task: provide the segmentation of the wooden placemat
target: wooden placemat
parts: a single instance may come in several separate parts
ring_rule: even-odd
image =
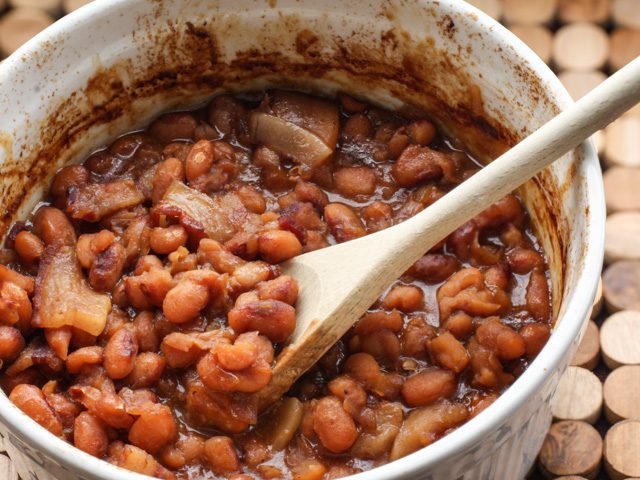
[[[608,212],[606,258],[605,271],[588,330],[571,367],[563,379],[553,404],[554,420],[536,465],[529,474],[529,479],[536,480],[545,478],[615,480],[640,478],[640,365],[640,347],[640,243],[636,234],[640,232],[640,191],[636,188],[640,178],[640,106],[594,137],[605,171]],[[505,24],[553,68],[574,98],[579,98],[612,73],[640,54],[640,0],[470,0],[470,2]],[[61,15],[76,9],[92,0],[0,0],[0,61]],[[18,476],[0,442],[0,480],[17,480]]]

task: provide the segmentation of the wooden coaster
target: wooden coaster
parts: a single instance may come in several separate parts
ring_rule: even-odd
[[[613,0],[612,15],[614,21],[617,25],[640,29],[640,9],[637,0]]]
[[[626,365],[613,370],[607,377],[604,384],[604,409],[607,420],[612,424],[622,420],[631,419],[640,420],[640,365]]]
[[[557,5],[557,0],[538,0],[534,1],[528,0],[503,0],[503,14],[505,23],[510,25],[514,24],[525,25],[545,24],[551,22],[554,16]]]
[[[591,23],[573,23],[560,28],[555,35],[552,48],[552,57],[559,69],[582,71],[598,70],[606,64],[609,53],[609,39],[605,30],[601,27]],[[533,5],[537,5],[537,2],[529,2]]]
[[[640,421],[636,420],[625,420],[614,425],[607,431],[604,442],[604,452],[605,468],[611,479],[616,480],[623,480],[629,477],[636,477],[640,476]]]
[[[617,166],[607,170],[603,175],[604,181],[604,186],[607,209],[610,212],[626,210],[640,210],[640,192],[638,188],[640,184],[640,168],[621,167]],[[611,142],[607,140],[607,146]]]
[[[628,260],[640,260],[640,212],[634,211],[612,213],[608,216],[606,222],[605,235],[605,263],[611,263],[618,260],[630,259]]]
[[[602,439],[596,429],[586,422],[572,421],[562,421],[552,425],[546,437],[539,455],[539,462],[540,470],[546,478],[553,478],[564,475],[575,475],[584,477],[588,479],[594,479],[599,471],[603,447]]]
[[[600,340],[601,352],[604,363],[612,370],[623,365],[633,365],[640,364],[640,311],[627,310],[616,313],[607,318],[601,327],[600,332]]]
[[[70,13],[89,3],[93,0],[64,0],[63,3],[63,9],[66,14]]]
[[[640,310],[640,262],[623,260],[615,262],[608,267],[605,271],[602,278],[603,282],[603,294],[606,308],[609,312],[614,313],[623,310]]]
[[[468,0],[468,2],[484,12],[493,18],[499,21],[502,16],[502,3],[498,0]]]
[[[603,303],[603,283],[601,277],[598,282],[596,293],[593,304],[592,308],[591,317],[589,317],[593,320],[598,316],[601,311]]]
[[[558,77],[570,94],[574,100],[578,100],[587,93],[604,81],[607,77],[602,71],[588,71],[584,72],[572,71],[566,71],[559,74]]]
[[[539,25],[514,25],[509,28],[510,30],[523,41],[546,63],[548,63],[551,57],[551,48],[553,37],[551,32],[547,27]]]
[[[59,16],[62,12],[62,0],[8,0],[9,6],[13,8],[32,8],[42,10],[50,15],[55,17]]]
[[[582,367],[591,370],[595,369],[599,361],[600,353],[600,334],[598,328],[594,321],[589,321],[584,335],[581,341],[577,351],[571,362],[571,366]]]
[[[4,480],[19,480],[18,474],[12,462],[9,457],[3,454],[0,454],[0,478]]]
[[[607,166],[619,166],[636,168],[640,167],[640,136],[638,133],[640,130],[640,116],[627,114],[612,123],[605,129],[606,141],[606,145],[604,155]]]
[[[610,37],[610,46],[609,67],[614,71],[618,70],[638,56],[640,56],[640,30],[629,28],[622,28],[614,30]]]
[[[561,23],[583,22],[604,23],[609,18],[611,10],[611,0],[559,0],[558,9],[558,15]]]
[[[552,412],[555,419],[562,420],[575,420],[582,421],[593,424],[597,421],[602,411],[603,395],[603,389],[602,384],[596,375],[585,368],[570,366],[562,376],[555,394],[552,401]]]
[[[29,8],[12,9],[0,19],[0,54],[4,56],[10,55],[27,41],[53,23],[54,19],[42,10]]]

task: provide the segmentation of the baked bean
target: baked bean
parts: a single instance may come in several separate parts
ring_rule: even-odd
[[[98,458],[104,457],[107,452],[109,441],[107,430],[102,422],[88,412],[81,412],[75,420],[73,433],[74,441],[74,445],[78,448]]]
[[[493,351],[486,348],[481,345],[472,337],[467,344],[467,350],[470,356],[470,363],[473,373],[472,384],[479,387],[495,389],[509,384],[511,380],[508,375],[504,373],[503,368],[497,356]]]
[[[196,345],[194,337],[178,332],[174,332],[164,337],[161,343],[161,348],[167,363],[170,368],[183,368],[195,362],[196,358],[200,353],[200,348]]]
[[[175,323],[184,323],[193,319],[206,307],[210,300],[210,294],[207,286],[192,280],[187,279],[181,281],[173,288],[166,295],[163,302],[163,312],[169,321]]]
[[[4,362],[12,360],[18,356],[25,346],[25,341],[19,330],[15,328],[6,326],[0,326],[0,360]]]
[[[28,295],[34,289],[33,280],[29,277],[23,276],[1,265],[0,266],[0,281],[2,281],[0,288],[0,319],[5,323],[15,326],[25,333],[31,328],[30,323],[32,316],[32,305]]]
[[[358,113],[363,111],[367,108],[367,104],[358,100],[353,97],[343,93],[338,94],[338,98],[343,109],[345,111],[349,113]]]
[[[421,289],[415,286],[407,285],[396,285],[391,289],[383,299],[382,302],[383,307],[389,309],[397,309],[406,312],[410,312],[418,309],[423,305],[424,295]]]
[[[437,368],[428,368],[408,378],[404,383],[402,387],[402,397],[407,404],[415,407],[430,404],[441,398],[446,398],[452,396],[455,392],[457,385],[455,375],[450,371]]]
[[[426,147],[414,145],[404,148],[404,150],[392,168],[392,173],[394,178],[399,185],[405,187],[411,187],[428,180],[436,179],[443,175],[443,170],[439,162],[443,159],[443,154]]]
[[[520,329],[519,334],[524,340],[526,348],[526,355],[531,358],[532,358],[538,355],[550,337],[551,331],[549,326],[545,324],[536,323],[532,323],[524,326]]]
[[[143,311],[138,314],[133,321],[133,325],[138,343],[140,352],[158,351],[159,341],[158,335],[155,329],[155,323],[154,314],[149,311]]]
[[[439,365],[457,374],[463,371],[467,366],[469,362],[469,357],[464,345],[449,332],[445,332],[434,339],[430,340],[428,347],[431,354]]]
[[[90,180],[90,172],[82,165],[72,165],[64,167],[59,171],[56,174],[51,183],[50,192],[54,199],[57,206],[61,208],[65,208],[69,188],[81,186],[87,184]]]
[[[9,398],[14,404],[35,421],[55,435],[60,437],[63,432],[63,426],[61,421],[46,400],[41,390],[33,385],[22,384],[16,386],[10,393]]]
[[[261,282],[257,284],[257,291],[259,300],[278,300],[293,306],[298,298],[298,284],[294,277],[283,275],[272,280]]]
[[[265,261],[273,264],[282,262],[294,257],[302,253],[302,245],[296,236],[291,232],[284,230],[270,230],[259,235],[258,240],[258,247],[260,255]]]
[[[166,445],[175,439],[178,432],[176,422],[168,406],[156,404],[149,404],[148,408],[141,414],[131,427],[128,434],[128,438],[131,443],[145,450],[150,453],[157,453]]]
[[[358,434],[357,429],[352,417],[343,409],[342,404],[338,398],[333,396],[321,398],[318,402],[313,415],[313,428],[323,446],[332,453],[340,453],[349,449],[357,439]]]
[[[400,157],[409,144],[410,140],[405,128],[401,128],[396,131],[392,136],[389,141],[388,146],[388,152],[391,158],[396,158]]]
[[[263,214],[266,210],[266,201],[264,197],[257,188],[250,185],[241,185],[236,192],[242,203],[250,212],[257,214]]]
[[[189,182],[209,171],[214,161],[214,149],[212,143],[207,140],[200,140],[190,150],[185,162],[185,170],[186,178]]]
[[[158,254],[168,254],[186,245],[188,238],[185,228],[180,225],[174,225],[164,228],[157,227],[152,229],[149,240],[151,249]]]
[[[435,284],[440,283],[446,280],[460,268],[460,263],[458,259],[450,255],[429,253],[414,263],[409,271],[410,274],[429,284]]]
[[[166,480],[175,480],[175,475],[161,465],[149,454],[143,450],[132,445],[124,444],[119,441],[110,443],[107,460],[117,466],[142,474]]]
[[[74,374],[79,374],[86,365],[98,365],[103,363],[104,357],[104,351],[103,347],[95,346],[89,346],[87,347],[79,348],[68,356],[66,360],[66,367],[68,372]]]
[[[526,345],[524,340],[521,335],[510,327],[501,323],[498,317],[491,317],[483,322],[476,330],[476,337],[478,342],[483,346],[496,352],[499,357],[505,360],[512,360],[521,357],[526,352]]]
[[[377,177],[373,169],[366,167],[347,167],[337,170],[334,174],[335,186],[339,193],[347,197],[354,198],[361,196],[373,194],[375,190]]]
[[[413,141],[418,144],[424,146],[429,145],[433,141],[437,134],[436,128],[432,123],[427,120],[419,120],[414,122],[407,127],[407,132]]]
[[[353,337],[352,341],[357,339],[358,347],[351,350],[359,350],[368,353],[377,358],[386,358],[392,360],[396,359],[400,355],[401,349],[401,345],[397,336],[392,332],[385,329],[381,329],[365,335]]]
[[[228,314],[228,319],[229,325],[237,333],[242,333],[255,330],[269,338],[271,341],[276,343],[285,341],[294,331],[296,324],[294,308],[283,302],[276,300],[262,300],[246,304],[240,307],[234,307]]]
[[[39,260],[44,251],[44,243],[34,234],[25,230],[18,233],[15,239],[14,247],[21,261],[26,264],[30,264]]]
[[[185,175],[182,161],[177,158],[168,158],[160,163],[159,163],[155,172],[152,182],[153,187],[151,197],[153,203],[155,204],[161,201],[170,185],[175,181],[182,181]]]
[[[356,380],[363,384],[365,388],[384,398],[391,399],[395,399],[398,395],[402,386],[403,380],[399,375],[383,373],[379,365],[373,356],[367,353],[356,353],[348,357],[344,365],[344,372]]]
[[[193,140],[197,121],[192,115],[185,113],[170,113],[162,116],[152,123],[149,129],[150,134],[157,140],[163,143],[167,143],[179,140]]]
[[[327,194],[314,184],[309,182],[297,181],[294,191],[296,198],[301,202],[311,203],[314,207],[320,211],[322,211],[329,202]]]
[[[391,226],[392,214],[393,212],[390,206],[380,201],[376,201],[369,205],[363,210],[362,217],[366,224],[368,232],[373,232],[385,229]]]
[[[349,117],[344,124],[342,131],[343,138],[348,139],[360,140],[369,137],[373,134],[373,125],[367,116],[361,113],[357,113]]]
[[[422,318],[417,317],[411,319],[403,329],[401,338],[403,354],[410,357],[419,358],[423,358],[426,354],[426,347],[427,341],[437,336],[437,330],[432,326],[427,324]]]
[[[330,203],[324,207],[324,217],[328,224],[330,230],[332,234],[339,243],[347,241],[364,236],[366,232],[365,228],[357,214],[349,206],[339,203]]]
[[[159,268],[152,268],[140,275],[125,277],[124,282],[125,291],[130,303],[136,308],[142,310],[148,310],[153,306],[158,306],[163,305],[163,301],[170,290],[173,286],[173,282],[170,273],[163,269]]]
[[[133,369],[130,374],[125,378],[125,382],[133,388],[148,388],[157,384],[165,370],[165,358],[153,352],[142,352],[136,356]]]
[[[256,261],[247,263],[235,269],[229,281],[229,286],[233,289],[247,290],[255,288],[260,283],[268,280],[273,277],[273,272],[271,266],[264,262]]]
[[[361,335],[366,335],[373,332],[385,329],[398,333],[402,329],[403,325],[403,319],[399,312],[393,310],[392,312],[376,311],[368,312],[359,320],[354,329],[354,333]]]
[[[210,437],[204,444],[204,454],[215,474],[221,475],[235,471],[240,470],[240,462],[232,439],[224,436]]]
[[[514,273],[522,275],[530,272],[535,269],[541,269],[545,266],[542,257],[536,251],[529,249],[517,247],[507,253],[506,257],[510,267]]]
[[[54,244],[73,245],[76,239],[75,232],[71,223],[64,213],[60,210],[50,207],[41,207],[35,214],[33,220],[33,233],[37,236],[47,245]]]
[[[449,317],[444,323],[443,327],[455,337],[459,340],[462,340],[468,337],[473,331],[473,321],[472,317],[464,312],[456,312]]]
[[[104,349],[104,368],[111,379],[121,379],[130,374],[135,365],[135,361],[138,350],[138,342],[132,330],[124,327],[114,333],[107,343]]]
[[[543,272],[533,271],[530,276],[525,295],[526,299],[527,309],[537,321],[546,321],[550,318],[551,308],[549,298],[549,291],[547,278]]]
[[[95,290],[104,291],[111,291],[115,286],[121,277],[126,261],[126,250],[120,243],[114,242],[105,250],[97,255],[94,260],[89,273],[89,283]]]
[[[243,105],[230,95],[223,94],[216,97],[212,100],[209,110],[208,120],[211,125],[224,135],[228,135],[238,129],[239,123],[246,115],[246,111]]]

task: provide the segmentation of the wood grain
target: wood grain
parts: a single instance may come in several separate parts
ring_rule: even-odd
[[[629,419],[640,420],[640,365],[626,365],[613,370],[607,377],[604,383],[603,396],[604,394],[604,409],[607,420],[612,424],[622,420]]]
[[[555,419],[560,420],[575,420],[582,421],[593,424],[597,421],[602,411],[603,397],[603,389],[602,384],[596,375],[585,368],[570,366],[561,378],[554,397],[552,401],[552,413]]]
[[[13,465],[13,462],[9,458],[9,457],[3,454],[0,454],[0,479],[5,480],[18,480],[18,474]]]
[[[53,18],[43,11],[38,9],[26,8],[12,9],[0,19],[0,54],[7,57],[38,33],[53,23]]]
[[[612,313],[622,310],[640,310],[640,262],[627,260],[615,262],[607,267],[603,275],[603,294],[607,310]]]
[[[613,0],[612,13],[613,20],[617,25],[640,29],[640,8],[638,8],[638,0]]]
[[[619,212],[609,215],[606,221],[605,236],[605,263],[611,263],[620,260],[628,259],[633,260],[640,260],[640,212],[636,211],[629,211],[627,212]]]
[[[612,212],[631,210],[640,210],[640,198],[638,186],[640,185],[640,169],[636,168],[616,166],[608,169],[604,174],[604,183],[607,211]]]
[[[612,71],[618,70],[635,58],[640,55],[640,30],[629,28],[619,28],[612,32],[610,39],[610,50],[609,65]]]
[[[600,332],[600,340],[601,352],[604,363],[610,368],[614,369],[623,365],[635,365],[640,364],[640,311],[630,310],[615,313],[607,318],[601,327]]]
[[[547,27],[540,25],[514,25],[509,28],[510,30],[523,41],[546,63],[548,63],[551,57],[551,51],[553,36],[551,32]]]
[[[627,478],[640,476],[640,421],[636,420],[625,420],[614,425],[607,431],[604,442],[604,450],[605,468],[611,479],[616,480],[622,480]]]
[[[543,24],[551,22],[554,16],[557,5],[557,0],[538,0],[534,1],[528,0],[503,0],[503,13],[504,21],[509,25],[513,24],[528,25]]]
[[[602,439],[596,429],[586,422],[572,421],[562,421],[552,425],[544,441],[539,457],[540,470],[546,478],[553,478],[564,475],[578,475],[592,480],[597,476],[602,458],[603,444]]]
[[[598,70],[606,64],[609,54],[609,39],[605,30],[601,27],[591,23],[573,23],[562,27],[555,33],[552,49],[552,58],[559,69],[563,69],[579,71],[587,71]]]
[[[606,143],[604,156],[607,166],[618,166],[636,168],[640,168],[640,135],[636,132],[640,132],[640,116],[629,114],[622,117],[611,124],[605,129]],[[639,175],[632,173],[635,177]],[[632,202],[636,204],[640,202]]]
[[[600,357],[600,335],[598,327],[593,321],[589,321],[587,328],[576,353],[571,362],[571,366],[581,367],[591,370],[597,367]]]
[[[611,0],[559,0],[558,9],[558,16],[561,22],[565,23],[580,22],[604,23],[609,18],[611,11]]]

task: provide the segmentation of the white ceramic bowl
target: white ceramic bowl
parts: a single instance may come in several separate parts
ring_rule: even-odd
[[[34,206],[41,191],[58,167],[81,157],[131,128],[143,125],[162,110],[197,104],[221,90],[281,85],[326,91],[345,89],[392,108],[409,102],[425,108],[448,130],[464,140],[480,159],[488,159],[535,129],[572,101],[555,76],[523,43],[497,23],[460,0],[323,0],[97,0],[47,29],[0,66],[0,203],[5,213],[0,219],[0,233]],[[381,479],[521,479],[533,463],[551,419],[549,400],[576,347],[592,303],[602,259],[605,210],[598,159],[591,143],[586,143],[521,189],[538,234],[550,260],[556,325],[550,341],[528,370],[485,412],[434,444],[407,457],[354,478]],[[45,431],[0,394],[0,431],[23,479],[147,479],[91,457]]]

